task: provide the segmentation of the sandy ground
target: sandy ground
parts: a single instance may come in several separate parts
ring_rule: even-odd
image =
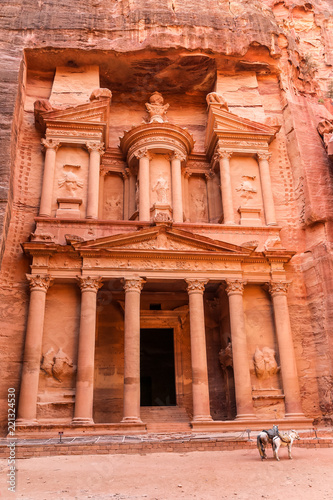
[[[333,449],[309,449],[293,448],[293,460],[287,460],[287,449],[280,450],[280,463],[270,458],[266,461],[261,462],[257,450],[245,450],[218,452],[164,453],[141,455],[96,455],[51,457],[17,460],[17,486],[15,494],[7,490],[6,482],[7,462],[1,459],[0,500],[88,499],[97,500],[115,499],[120,500],[154,500],[185,499],[208,500],[212,499],[249,500],[273,499],[278,500],[333,500]]]

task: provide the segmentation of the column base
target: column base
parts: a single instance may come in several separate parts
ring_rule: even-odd
[[[72,419],[71,425],[94,425],[94,422],[92,418],[88,418],[76,417]]]
[[[121,423],[137,424],[141,424],[143,423],[140,417],[124,417],[121,421]]]
[[[302,413],[286,413],[285,415],[285,419],[294,419],[300,420],[304,419],[305,420],[310,420]]]
[[[212,415],[196,415],[198,416],[194,416],[192,422],[212,422],[213,420],[211,416]]]
[[[266,225],[269,226],[277,226],[278,225],[277,222],[267,222]]]
[[[19,418],[15,420],[15,425],[20,426],[27,426],[38,425],[38,423],[37,419],[29,419]]]
[[[257,420],[257,416],[254,414],[238,414],[235,419],[235,420],[239,421],[240,420]]]

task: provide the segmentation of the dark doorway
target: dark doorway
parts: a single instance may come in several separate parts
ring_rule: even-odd
[[[176,405],[175,380],[174,348],[173,333],[173,329],[141,329],[140,348],[141,400],[141,406],[167,406]]]

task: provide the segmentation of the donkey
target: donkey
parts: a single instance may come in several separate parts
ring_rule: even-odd
[[[279,434],[273,438],[272,446],[273,450],[273,454],[276,459],[276,460],[280,460],[278,456],[278,454],[280,446],[287,446],[288,448],[288,455],[289,459],[292,459],[291,452],[291,448],[294,440],[299,440],[300,438],[299,434],[294,430],[292,430],[282,435]]]
[[[273,448],[273,438],[280,435],[279,434],[278,427],[279,426],[275,425],[271,428],[273,429],[265,430],[261,431],[259,435],[257,437],[257,446],[260,456],[262,460],[267,459],[267,457],[265,449],[268,444],[271,444]]]

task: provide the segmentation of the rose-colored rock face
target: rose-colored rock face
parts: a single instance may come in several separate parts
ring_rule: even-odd
[[[37,405],[37,419],[71,421],[75,397],[80,321],[80,291],[72,277],[81,273],[82,262],[69,243],[137,232],[141,227],[135,223],[140,189],[129,178],[138,163],[128,164],[118,146],[125,132],[149,122],[153,115],[145,105],[154,91],[162,94],[166,108],[154,125],[185,127],[196,143],[186,166],[182,162],[184,229],[199,236],[261,251],[283,249],[297,253],[285,267],[285,277],[293,283],[287,296],[304,415],[322,422],[332,422],[333,303],[332,240],[333,193],[331,131],[319,124],[332,124],[333,17],[330,1],[289,0],[181,2],[150,1],[90,2],[78,0],[74,6],[39,2],[2,2],[1,48],[4,58],[0,103],[3,137],[0,172],[1,289],[0,306],[1,333],[0,346],[3,384],[1,414],[7,415],[7,386],[19,390],[30,295],[25,274],[67,269],[69,278],[58,280],[47,292]],[[261,174],[257,157],[237,150],[230,159],[230,181],[233,194],[231,210],[237,228],[228,230],[223,227],[220,172],[207,153],[207,106],[220,106],[216,96],[221,95],[220,110],[271,127],[276,135],[270,144],[270,175],[278,229],[266,226]],[[124,293],[120,279],[131,264],[125,259],[97,295],[97,326],[95,356],[94,418],[96,422],[118,422],[122,419],[124,363]],[[283,383],[271,299],[254,281],[245,290],[243,302],[249,366],[255,412],[260,418],[284,416]],[[230,342],[228,297],[212,286],[205,294],[206,339],[211,416],[215,419],[230,419],[236,415],[234,382],[231,366],[221,368],[218,355]],[[146,287],[141,303],[143,327],[173,328],[177,331],[175,347],[177,402],[191,416],[193,411],[190,328],[188,316],[165,317],[159,327],[150,319],[150,305],[160,303],[165,311],[185,310],[189,304],[184,285],[154,284]],[[45,161],[40,142],[48,128],[46,114],[67,112],[63,121],[70,124],[72,112],[83,122],[101,121],[104,136],[86,136],[90,146],[82,148],[68,141],[57,150],[48,204],[52,220],[35,219],[39,213]],[[151,158],[150,194],[156,217],[172,219],[172,171],[169,156],[160,147]],[[105,154],[101,157],[98,217],[103,223],[85,220],[89,206],[89,162],[96,138],[105,145]],[[38,257],[31,270],[32,256],[24,255],[21,245],[30,239],[37,244],[69,246],[71,251]],[[242,269],[245,275],[262,277],[266,270],[261,263],[248,263]],[[144,276],[154,268],[142,258],[134,273]],[[183,279],[191,268],[180,262],[175,270]],[[177,251],[177,244],[160,240],[159,247]],[[104,269],[105,262],[96,258],[93,265]],[[272,274],[284,271],[277,263]],[[272,359],[265,363],[265,351]]]

